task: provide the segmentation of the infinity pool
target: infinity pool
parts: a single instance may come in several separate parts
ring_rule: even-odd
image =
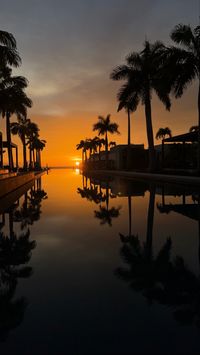
[[[142,354],[200,353],[200,345],[200,192],[191,187],[164,185],[156,185],[146,182],[107,177],[83,177],[78,170],[52,170],[29,186],[27,191],[21,191],[21,198],[16,193],[0,202],[0,353],[5,354]]]

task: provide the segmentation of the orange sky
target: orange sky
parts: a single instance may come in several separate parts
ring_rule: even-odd
[[[40,125],[40,138],[46,140],[47,144],[42,156],[43,165],[56,166],[62,166],[71,165],[74,159],[81,157],[81,152],[77,152],[75,148],[77,143],[82,139],[93,137],[92,126],[97,120],[98,115],[106,116],[110,112],[111,119],[119,124],[120,136],[116,135],[109,138],[119,143],[127,143],[127,118],[124,112],[117,113],[117,105],[116,96],[119,84],[110,80],[109,75],[114,67],[124,63],[125,56],[132,51],[141,51],[145,36],[149,41],[160,40],[170,44],[169,33],[177,23],[189,23],[194,27],[198,21],[198,0],[171,0],[167,2],[163,0],[132,0],[104,0],[100,1],[94,0],[59,1],[46,0],[40,1],[26,0],[19,0],[15,3],[11,0],[3,0],[0,15],[1,29],[12,32],[16,38],[19,52],[22,58],[22,66],[14,72],[28,78],[29,84],[27,92],[33,101],[33,106],[27,116]],[[154,137],[159,127],[170,126],[173,135],[184,132],[197,123],[197,91],[194,85],[185,93],[182,98],[173,102],[170,114],[154,96],[152,106]],[[146,130],[144,108],[140,106],[132,116],[132,143],[146,143]],[[18,137],[12,139],[20,145]],[[5,121],[1,121],[1,128],[5,126]]]

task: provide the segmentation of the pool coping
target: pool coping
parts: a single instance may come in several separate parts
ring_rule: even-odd
[[[132,179],[139,179],[148,180],[151,182],[163,182],[177,184],[191,185],[200,186],[200,177],[189,176],[171,175],[152,173],[145,173],[129,171],[117,170],[92,170],[85,173],[87,173],[96,175],[100,175],[119,176]]]

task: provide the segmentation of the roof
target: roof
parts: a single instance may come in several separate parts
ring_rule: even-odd
[[[197,142],[198,140],[198,132],[196,131],[192,132],[190,132],[183,134],[171,137],[172,138],[167,138],[162,141],[167,142]]]

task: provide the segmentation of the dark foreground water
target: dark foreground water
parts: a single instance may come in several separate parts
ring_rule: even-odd
[[[39,179],[25,194],[24,190],[0,201],[0,354],[150,354],[187,354],[200,353],[200,255],[199,249],[200,231],[200,206],[199,192],[192,187],[186,189],[179,186],[163,186],[115,178],[114,179],[84,178],[75,170],[55,170]]]

